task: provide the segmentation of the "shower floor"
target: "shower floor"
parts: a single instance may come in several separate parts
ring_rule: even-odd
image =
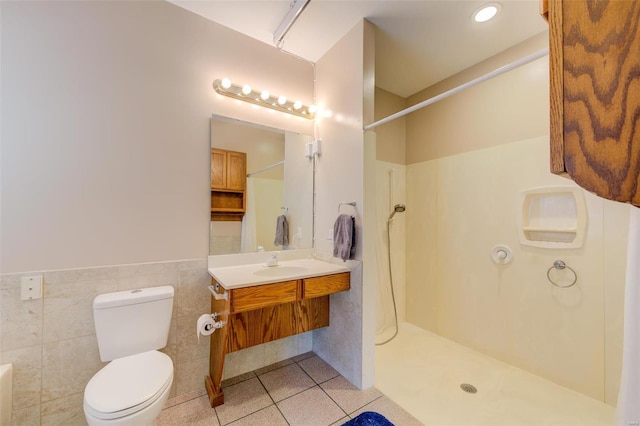
[[[376,387],[391,399],[427,426],[495,426],[556,425],[569,426],[612,425],[615,411],[613,407],[470,349],[408,323],[403,323],[395,339],[385,345],[376,347]],[[464,383],[477,387],[478,392],[474,394],[465,393],[459,386]]]

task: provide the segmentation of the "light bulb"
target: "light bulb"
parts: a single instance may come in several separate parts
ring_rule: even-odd
[[[250,86],[246,84],[242,86],[242,92],[244,95],[248,95],[250,94],[252,90]]]
[[[293,104],[293,108],[296,110],[299,110],[302,106],[302,102],[300,101],[295,101],[294,106]]]
[[[270,98],[270,94],[269,91],[265,90],[263,90],[260,96],[263,101],[265,101],[269,99]]]
[[[222,88],[227,89],[229,89],[231,86],[231,82],[229,78],[223,78],[221,82],[221,84]]]
[[[308,111],[308,112],[312,114],[316,112],[317,109],[315,105],[313,105],[313,104],[309,106]]]
[[[283,105],[286,104],[287,100],[287,98],[286,97],[281,95],[281,96],[278,97],[277,101],[279,105]]]

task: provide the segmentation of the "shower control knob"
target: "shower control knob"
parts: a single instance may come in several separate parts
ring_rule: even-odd
[[[505,245],[500,244],[493,247],[490,254],[493,261],[498,265],[510,263],[513,259],[512,251],[509,247]]]

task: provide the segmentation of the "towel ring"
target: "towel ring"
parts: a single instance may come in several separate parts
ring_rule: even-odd
[[[285,215],[288,214],[288,207],[281,207],[281,210],[284,210],[284,213]]]
[[[547,273],[547,277],[550,283],[559,288],[567,288],[571,287],[576,284],[577,280],[577,273],[562,260],[556,260],[552,266],[548,269]],[[550,274],[553,269],[561,270],[568,269],[573,273],[574,277],[573,281],[570,284],[562,286],[553,281]]]
[[[353,201],[349,202],[340,202],[338,208],[338,214],[340,214],[342,204],[343,205],[347,205],[351,206],[355,208],[357,204],[356,201]]]

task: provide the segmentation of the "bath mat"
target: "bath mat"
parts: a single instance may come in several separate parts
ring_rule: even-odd
[[[364,412],[359,415],[343,424],[342,426],[395,426],[391,422],[379,413],[371,412]]]

